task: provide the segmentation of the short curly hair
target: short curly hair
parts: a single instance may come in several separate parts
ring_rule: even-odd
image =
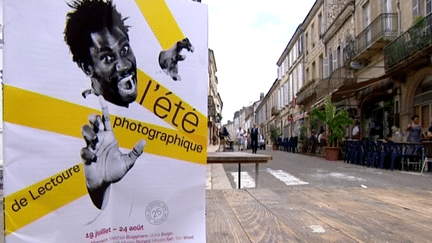
[[[64,39],[68,46],[73,57],[73,61],[77,63],[80,68],[82,64],[93,64],[90,54],[90,48],[93,44],[91,37],[91,33],[103,30],[105,28],[111,31],[114,27],[118,27],[125,35],[129,41],[128,30],[130,28],[123,23],[128,18],[123,18],[119,12],[116,9],[111,0],[75,0],[67,5],[75,10],[67,14],[66,25],[64,32]]]

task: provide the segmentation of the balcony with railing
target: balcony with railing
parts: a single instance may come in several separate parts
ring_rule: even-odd
[[[397,37],[398,23],[398,17],[396,13],[382,13],[369,25],[352,41],[343,49],[344,55],[344,63],[348,64],[352,61],[360,61],[367,60],[371,57],[375,55],[379,52],[383,50],[384,46],[392,40]]]
[[[315,85],[315,79],[311,79],[304,84],[297,93],[296,95],[297,97],[297,104],[304,104],[308,102],[312,99],[314,95]]]
[[[325,96],[329,94],[331,94],[336,91],[341,87],[345,85],[348,85],[356,82],[355,81],[353,74],[353,70],[345,68],[346,67],[340,67],[332,72],[332,73],[329,77],[329,78],[321,80],[317,85],[316,84],[315,91],[316,99],[319,100]]]
[[[279,110],[277,106],[273,106],[271,109],[271,116],[277,116],[279,114]]]
[[[418,22],[392,42],[384,48],[385,65],[386,73],[406,60],[418,53],[421,57],[422,52],[419,52],[431,47],[432,41],[432,14],[430,14]]]

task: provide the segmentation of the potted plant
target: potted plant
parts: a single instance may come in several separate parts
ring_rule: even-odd
[[[307,153],[308,146],[307,129],[308,131],[307,126],[306,127],[305,125],[300,128],[300,134],[299,138],[300,144],[301,145],[299,149],[302,153]]]
[[[330,130],[330,135],[328,138],[330,146],[325,147],[325,155],[327,160],[334,161],[338,159],[340,149],[336,144],[341,141],[345,133],[345,127],[353,123],[349,117],[349,113],[344,110],[337,110],[331,100],[331,96],[325,96],[325,110],[319,110],[316,108],[312,110],[311,117],[316,117],[328,126]]]
[[[278,139],[281,135],[274,126],[271,126],[270,129],[270,138],[272,142],[273,146],[273,150],[278,150],[279,146],[278,141]]]

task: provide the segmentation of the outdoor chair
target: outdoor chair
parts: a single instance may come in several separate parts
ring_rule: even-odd
[[[283,141],[281,137],[278,137],[277,140],[277,145],[279,150],[283,150],[280,148],[283,147]]]
[[[286,137],[283,139],[283,143],[284,151],[287,151],[288,149],[288,145],[289,141],[288,137]]]
[[[398,144],[391,142],[389,142],[389,146],[391,147],[391,155],[390,170],[394,170],[397,162],[398,164],[403,162],[403,158],[405,157],[404,147],[402,144]]]
[[[366,159],[365,163],[369,168],[369,166],[376,167],[378,164],[379,159],[378,155],[379,153],[377,144],[373,141],[369,141],[366,141]]]
[[[423,141],[422,143],[423,147],[422,156],[423,165],[421,171],[422,174],[425,169],[426,164],[431,162],[432,162],[432,141]],[[430,165],[428,164],[428,168],[430,172]]]
[[[367,152],[366,141],[358,141],[356,144],[356,150],[354,156],[354,161],[353,159],[354,164],[364,165],[367,154]]]
[[[290,142],[288,146],[288,151],[291,152],[295,153],[297,149],[298,139],[298,137],[296,136],[291,138],[293,139],[291,140],[290,141]]]
[[[404,151],[405,151],[403,158],[405,159],[402,162],[402,169],[403,171],[406,164],[407,171],[410,167],[410,165],[416,166],[413,168],[417,168],[420,169],[422,161],[422,145],[420,144],[407,144],[406,143]]]
[[[349,163],[349,161],[350,161],[353,150],[352,145],[353,141],[344,141],[343,145],[344,149],[342,150],[344,150],[344,154],[343,159],[344,157],[344,162]]]
[[[347,163],[351,163],[354,164],[356,160],[355,158],[357,154],[358,149],[358,141],[348,141],[347,148],[346,159]]]
[[[389,143],[379,142],[381,141],[377,142],[377,146],[379,147],[378,158],[379,156],[379,168],[384,169],[384,168],[388,168],[390,164],[391,154],[391,147]]]

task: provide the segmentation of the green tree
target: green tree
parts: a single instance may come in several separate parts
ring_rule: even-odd
[[[343,109],[337,110],[334,105],[331,101],[331,97],[326,95],[325,100],[325,110],[318,110],[317,108],[313,109],[311,114],[312,118],[316,117],[323,122],[328,125],[331,131],[329,138],[330,144],[335,144],[336,140],[340,142],[345,133],[345,127],[353,123],[349,117],[349,113]]]

